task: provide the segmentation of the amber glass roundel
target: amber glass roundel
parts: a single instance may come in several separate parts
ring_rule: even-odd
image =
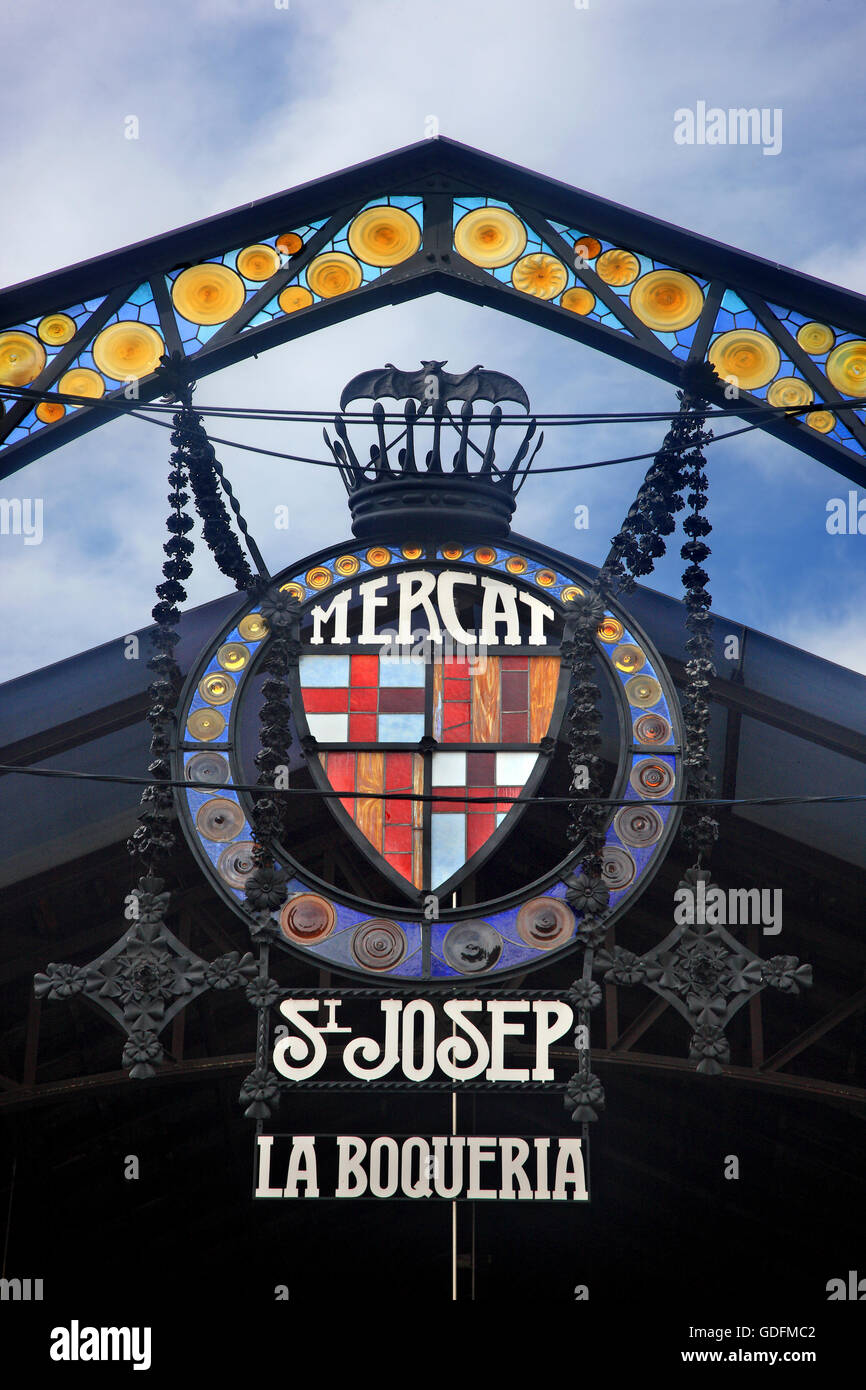
[[[278,297],[279,308],[286,314],[294,312],[307,307],[313,303],[313,296],[308,288],[298,285],[292,285],[283,290]]]
[[[574,244],[573,248],[575,256],[587,261],[593,260],[598,256],[601,251],[601,243],[597,238],[590,236],[586,236],[578,239]]]
[[[614,663],[618,670],[629,674],[639,672],[646,663],[645,653],[634,644],[625,643],[614,650],[613,655]]]
[[[277,237],[275,245],[278,253],[290,257],[295,255],[303,248],[303,242],[300,236],[296,233],[292,232],[284,233]]]
[[[606,617],[598,624],[597,633],[601,641],[607,644],[612,644],[620,641],[624,632],[623,624],[616,619],[611,617]]]
[[[252,641],[257,642],[263,639],[269,631],[266,619],[259,613],[250,613],[240,621],[238,628],[240,637],[245,641]]]
[[[221,646],[217,653],[217,660],[224,670],[231,672],[236,672],[243,669],[247,665],[250,656],[249,649],[241,643],[235,642],[229,642]]]
[[[357,260],[343,252],[331,251],[317,256],[306,269],[307,284],[313,292],[323,298],[335,297],[359,288],[363,279],[363,272]]]
[[[367,561],[373,568],[381,568],[387,566],[390,562],[392,557],[390,551],[384,547],[374,547],[367,551],[366,556]]]
[[[821,356],[828,352],[833,346],[835,341],[835,334],[829,326],[815,321],[811,321],[801,326],[797,333],[797,342],[805,351],[814,356]]]
[[[16,330],[0,333],[0,385],[13,386],[28,385],[38,377],[46,362],[46,352],[41,342],[31,334]]]
[[[625,683],[625,692],[629,703],[639,708],[650,708],[660,701],[662,692],[660,684],[654,677],[642,675],[636,675]]]
[[[614,287],[620,287],[631,283],[638,278],[640,270],[640,264],[636,256],[630,252],[616,248],[605,252],[599,257],[596,263],[596,270],[601,280]]]
[[[332,581],[332,575],[330,570],[322,566],[318,566],[309,570],[305,576],[305,581],[308,586],[313,589],[318,590],[328,587]]]
[[[553,299],[564,290],[568,279],[567,271],[561,261],[554,257],[545,253],[534,253],[520,259],[512,271],[512,283],[517,290],[545,300]]]
[[[55,313],[44,317],[37,326],[37,333],[42,342],[50,346],[62,345],[70,341],[76,332],[76,322],[68,315],[64,313]]]
[[[836,417],[832,412],[824,410],[810,412],[805,418],[807,424],[813,429],[823,434],[829,433],[835,428],[836,422]]]
[[[355,555],[347,554],[338,557],[334,564],[334,570],[342,577],[350,577],[358,573],[360,569],[360,561]]]
[[[264,244],[255,244],[244,248],[239,252],[236,263],[238,271],[244,278],[256,282],[261,282],[270,278],[280,267],[280,259],[276,250],[268,245]]]
[[[866,397],[866,340],[850,340],[836,346],[827,359],[826,372],[831,384],[842,394],[855,397]]]
[[[96,399],[102,397],[105,392],[105,383],[102,377],[93,369],[80,367],[71,369],[62,376],[57,384],[57,391],[62,394]]]
[[[65,406],[58,402],[51,402],[43,401],[36,408],[36,416],[43,423],[52,423],[62,418],[65,414]]]
[[[795,377],[790,376],[777,378],[771,385],[767,393],[767,402],[774,407],[798,407],[810,404],[813,400],[814,394],[811,387],[804,381]]]
[[[749,329],[735,330],[722,333],[711,346],[708,353],[708,359],[724,381],[735,377],[738,386],[746,390],[753,390],[764,386],[774,378],[779,370],[781,359],[779,349],[775,342],[764,333]]]
[[[630,292],[630,304],[634,313],[642,322],[655,331],[674,332],[685,328],[696,322],[703,308],[704,300],[700,287],[692,277],[674,270],[659,269],[642,276]]]
[[[590,291],[583,287],[572,287],[563,293],[559,302],[562,307],[583,317],[593,311],[596,302],[595,297]]]
[[[202,678],[198,685],[198,691],[202,699],[211,705],[218,706],[230,702],[234,695],[236,687],[235,681],[230,675],[219,672],[213,672]]]
[[[185,269],[176,279],[172,288],[172,299],[179,314],[189,321],[201,325],[211,325],[223,323],[239,310],[245,301],[246,291],[242,280],[235,270],[219,263],[205,263]]]
[[[100,332],[93,343],[92,352],[95,363],[100,372],[115,380],[140,379],[156,371],[160,364],[160,359],[165,351],[165,346],[159,334],[149,325],[133,321],[125,321],[108,326]]]
[[[458,222],[454,232],[454,244],[458,253],[472,263],[484,268],[498,268],[512,263],[521,256],[526,246],[527,234],[522,222],[508,209],[497,207],[484,207],[468,212]]]
[[[309,945],[329,935],[333,929],[336,919],[336,911],[330,902],[317,894],[303,893],[297,895],[284,904],[280,914],[280,927],[286,938],[292,942]]]
[[[226,719],[219,710],[210,708],[200,708],[191,713],[187,721],[187,733],[191,739],[201,741],[210,741],[220,738],[224,733],[226,726]]]
[[[348,231],[348,241],[351,250],[359,260],[376,267],[390,267],[405,261],[417,251],[421,243],[421,230],[415,219],[403,209],[387,205],[382,205],[362,211],[352,222]]]

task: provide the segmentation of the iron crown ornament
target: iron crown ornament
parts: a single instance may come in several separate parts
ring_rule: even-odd
[[[517,494],[542,443],[543,432],[527,458],[536,430],[536,420],[528,419],[524,435],[512,457],[503,464],[502,401],[514,401],[529,413],[529,400],[523,387],[509,375],[477,366],[462,374],[445,373],[443,361],[423,361],[419,371],[401,371],[391,365],[357,375],[341,394],[341,412],[354,399],[371,398],[374,432],[367,462],[362,462],[364,447],[352,440],[343,415],[334,416],[335,440],[324,430],[324,439],[337,464],[349,496],[354,535],[360,539],[419,541],[445,535],[456,541],[484,537],[491,540],[507,538]],[[387,436],[383,396],[405,400],[403,425]],[[490,414],[475,418],[474,402],[491,401]],[[458,422],[448,405],[452,401],[463,401]],[[457,446],[448,464],[449,441]]]

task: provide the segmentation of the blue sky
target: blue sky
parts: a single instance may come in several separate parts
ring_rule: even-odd
[[[866,50],[866,9],[854,0],[734,0],[720,8],[701,0],[598,0],[538,0],[532,8],[514,1],[292,0],[194,0],[181,6],[152,0],[131,7],[90,0],[75,5],[33,0],[5,17],[0,73],[0,120],[11,138],[0,153],[0,283],[8,285],[224,210],[423,138],[428,116],[437,117],[441,133],[629,206],[850,288],[866,293],[866,232],[862,189],[866,136],[860,55]],[[168,442],[164,431],[124,418],[56,451],[4,484],[5,493],[44,499],[44,541],[26,548],[21,537],[0,536],[3,680],[146,625],[162,558]],[[711,449],[712,589],[715,610],[866,673],[866,536],[828,536],[826,504],[852,484],[758,431]],[[673,389],[609,358],[489,311],[435,297],[361,317],[203,380],[200,401],[243,406],[332,408],[350,375],[388,360],[410,367],[422,358],[447,358],[452,371],[483,362],[523,380],[535,407],[549,412],[674,407]],[[349,534],[345,497],[335,474],[225,450],[220,455],[272,570]],[[521,495],[515,528],[595,563],[602,559],[645,469],[633,466],[529,480]],[[673,140],[675,110],[706,104],[782,109],[782,152],[769,158],[756,146],[681,146]],[[658,447],[664,430],[659,423],[549,432],[539,463],[579,462]],[[218,432],[298,453],[322,453],[318,428],[231,422]],[[200,603],[228,589],[202,544],[189,601]],[[650,583],[677,595],[682,564],[675,550]],[[576,532],[571,521],[578,503],[589,505],[590,530]],[[274,506],[290,506],[289,532],[274,527]],[[140,139],[123,138],[128,115],[139,117]]]

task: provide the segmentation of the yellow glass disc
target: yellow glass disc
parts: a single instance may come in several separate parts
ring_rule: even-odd
[[[228,703],[232,698],[236,689],[236,683],[230,675],[214,672],[203,677],[198,686],[198,693],[208,704],[216,706]]]
[[[584,260],[593,260],[598,256],[601,250],[601,244],[595,237],[589,236],[579,238],[574,244],[574,250],[575,256],[579,256]]]
[[[640,671],[646,663],[646,656],[640,648],[632,644],[624,643],[613,652],[613,660],[617,669],[630,674]]]
[[[421,231],[415,219],[403,209],[386,205],[365,209],[353,221],[348,230],[348,242],[353,253],[361,260],[368,264],[379,267],[393,266],[407,259],[417,251],[421,243]]]
[[[217,661],[226,671],[235,672],[241,670],[248,664],[250,654],[248,648],[241,643],[229,642],[220,647],[217,653]]]
[[[506,562],[506,570],[511,573],[518,574],[525,573],[528,567],[528,563],[523,557],[515,556],[511,556]]]
[[[811,387],[803,380],[791,376],[779,378],[773,382],[767,393],[767,400],[770,405],[777,407],[796,407],[810,404],[815,397]]]
[[[488,565],[493,563],[496,558],[496,551],[489,547],[479,547],[475,552],[475,557],[476,562],[482,565]]]
[[[41,402],[36,408],[35,414],[40,421],[44,423],[51,423],[63,417],[65,413],[65,406],[58,402]]]
[[[831,411],[815,411],[805,417],[806,423],[812,428],[821,433],[825,434],[831,432],[834,428],[836,424],[836,417]]]
[[[225,718],[219,710],[209,708],[204,710],[200,708],[192,713],[187,722],[187,731],[191,738],[202,741],[211,741],[221,736],[226,726]]]
[[[579,586],[569,586],[563,589],[561,598],[565,602],[573,602],[575,599],[584,595],[584,591]]]
[[[798,344],[807,352],[815,356],[819,356],[829,351],[834,345],[835,337],[833,330],[826,325],[813,321],[802,325],[797,333]]]
[[[624,286],[637,279],[640,271],[640,263],[632,253],[616,248],[604,252],[599,258],[596,265],[596,270],[601,280],[613,286]]]
[[[45,366],[46,358],[45,349],[36,337],[24,332],[14,330],[0,334],[0,385],[15,386],[28,385],[37,378]]]
[[[366,556],[367,561],[372,567],[379,568],[387,566],[390,562],[392,557],[390,551],[384,547],[374,547],[367,551]]]
[[[598,624],[597,633],[600,639],[607,644],[611,644],[619,642],[623,635],[624,631],[622,623],[611,617],[607,617]]]
[[[93,398],[100,398],[105,393],[105,383],[102,377],[93,369],[80,367],[71,369],[62,376],[57,384],[58,393],[74,396]]]
[[[255,244],[245,248],[239,252],[236,263],[238,272],[247,279],[258,282],[268,280],[280,266],[280,259],[276,250],[267,244]]]
[[[298,253],[303,247],[303,242],[301,238],[297,233],[290,232],[282,234],[277,238],[275,243],[277,252],[285,255],[292,256]]]
[[[400,550],[403,557],[409,560],[414,560],[420,558],[424,552],[421,546],[405,546]]]
[[[107,376],[116,380],[137,379],[147,376],[158,368],[165,346],[159,333],[148,325],[133,321],[125,321],[111,325],[100,332],[93,343],[92,352],[97,368]]]
[[[44,317],[37,326],[37,334],[42,341],[50,346],[55,346],[64,344],[72,339],[76,330],[76,324],[71,317],[63,313],[56,313]]]
[[[630,304],[634,313],[642,322],[655,331],[676,331],[688,327],[699,318],[705,300],[700,287],[692,277],[674,270],[659,269],[642,276],[633,287],[630,294]]]
[[[736,378],[736,385],[746,390],[751,390],[765,385],[775,377],[780,367],[780,352],[775,342],[765,334],[751,329],[734,329],[721,334],[709,348],[708,359],[722,379]]]
[[[360,570],[360,562],[356,556],[352,555],[344,555],[337,558],[334,565],[335,571],[342,576],[347,577],[354,575]]]
[[[583,287],[572,287],[563,293],[560,300],[560,306],[572,312],[581,315],[589,314],[594,308],[596,301],[595,297],[590,291]]]
[[[306,574],[305,579],[306,584],[310,587],[317,590],[327,587],[332,581],[332,574],[327,568],[321,567],[314,567]]]
[[[281,586],[281,592],[286,592],[293,596],[299,602],[303,602],[306,596],[306,592],[303,586],[298,583],[290,581]]]
[[[520,291],[546,300],[554,298],[564,290],[568,279],[567,271],[561,261],[554,257],[545,253],[534,253],[520,259],[512,271],[512,284]]]
[[[649,708],[655,705],[661,698],[661,686],[657,680],[649,676],[636,675],[626,682],[625,689],[626,695],[630,703],[639,708]]]
[[[831,383],[841,394],[858,397],[866,396],[866,340],[850,340],[835,347],[827,359],[826,372]]]
[[[456,225],[454,233],[454,245],[459,254],[472,263],[485,268],[502,267],[518,259],[526,247],[527,233],[520,219],[507,209],[499,207],[486,207],[473,210],[465,214]]]
[[[454,546],[442,547],[442,554],[443,558],[452,561],[460,559],[464,553],[463,548]]]
[[[260,613],[250,613],[240,621],[238,628],[240,637],[245,641],[259,642],[267,635],[269,630],[267,622]]]
[[[330,251],[315,257],[306,270],[307,283],[310,289],[323,298],[330,298],[355,290],[361,285],[363,277],[362,269],[357,260],[345,253],[334,251]]]
[[[535,579],[538,584],[544,587],[552,587],[556,582],[556,574],[551,570],[547,569],[543,569],[536,572]]]
[[[223,323],[239,310],[245,301],[246,291],[242,280],[235,270],[218,263],[205,263],[184,269],[172,285],[172,300],[179,314],[190,322],[203,325],[211,325]]]
[[[307,307],[313,303],[313,296],[308,288],[298,285],[292,285],[283,290],[278,297],[278,305],[283,312],[288,314]]]

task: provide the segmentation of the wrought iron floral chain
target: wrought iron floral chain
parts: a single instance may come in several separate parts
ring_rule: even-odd
[[[132,1078],[150,1077],[165,1055],[159,1035],[171,1018],[202,991],[244,987],[252,1006],[262,1011],[273,1001],[277,987],[267,976],[267,951],[257,963],[251,953],[230,952],[209,963],[196,955],[171,932],[165,920],[171,897],[156,869],[173,852],[175,818],[169,754],[181,673],[174,654],[179,638],[180,603],[188,597],[183,582],[192,574],[193,520],[186,511],[191,489],[204,526],[203,535],[221,570],[254,599],[264,592],[268,572],[254,576],[234,534],[217,485],[221,480],[257,564],[260,559],[191,401],[192,388],[174,358],[162,358],[165,385],[180,404],[171,436],[169,512],[162,581],[157,585],[150,667],[156,675],[148,688],[151,703],[147,717],[152,729],[149,771],[157,785],[146,786],[141,799],[140,824],[129,841],[129,850],[143,862],[138,884],[126,898],[125,916],[129,924],[117,942],[97,959],[84,966],[52,963],[33,980],[37,998],[64,999],[81,993],[99,1006],[127,1033],[122,1060]],[[295,623],[298,610],[285,593],[262,599],[262,612],[276,635],[267,656],[260,779],[272,786],[276,763],[287,761],[288,703],[285,676],[290,644],[283,624],[287,610]],[[254,815],[263,840],[279,830],[279,814],[273,803],[259,802]]]

